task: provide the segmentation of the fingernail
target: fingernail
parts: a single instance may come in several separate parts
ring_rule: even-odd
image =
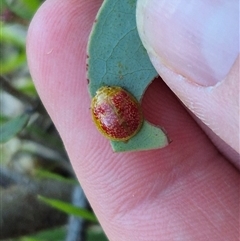
[[[196,0],[192,1],[186,0],[138,0],[137,11],[137,20],[138,30],[143,43],[150,55],[157,56],[160,62],[191,81],[204,86],[212,86],[223,80],[229,72],[239,54],[239,11],[238,1],[222,0],[224,1]]]

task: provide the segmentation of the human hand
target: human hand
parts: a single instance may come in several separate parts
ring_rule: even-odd
[[[234,241],[238,239],[239,189],[239,170],[232,163],[239,168],[238,111],[238,56],[230,72],[225,75],[207,76],[208,71],[201,76],[201,64],[199,55],[193,59],[188,59],[190,53],[184,39],[180,42],[182,61],[177,54],[171,53],[174,45],[169,38],[175,31],[173,26],[169,26],[173,31],[168,34],[168,25],[172,21],[164,21],[164,14],[159,14],[161,2],[186,2],[184,1],[153,1],[156,6],[153,11],[143,9],[139,0],[138,11],[138,25],[140,34],[155,67],[171,90],[166,85],[161,79],[155,80],[149,87],[145,94],[142,105],[146,119],[165,128],[172,142],[167,148],[151,151],[124,153],[113,153],[108,141],[97,131],[91,120],[90,109],[90,98],[88,93],[86,75],[86,48],[89,34],[98,9],[102,1],[98,0],[48,0],[41,7],[31,23],[29,30],[27,51],[30,70],[39,94],[62,138],[76,174],[103,228],[111,241],[188,240]],[[179,102],[172,91],[176,94],[193,113],[195,121]],[[212,85],[220,79],[226,79],[219,84],[212,87],[201,87],[193,83]],[[185,67],[188,62],[197,70],[192,73]],[[184,31],[179,27],[176,31],[177,36],[187,37],[182,35]],[[156,32],[148,28],[155,22]],[[156,40],[146,40],[153,35],[157,36]],[[141,27],[143,21],[149,32]],[[184,24],[177,19],[174,24]],[[166,56],[161,56],[166,47]],[[148,16],[148,21],[140,16]],[[233,46],[227,46],[230,52]],[[165,35],[161,35],[161,28]],[[191,45],[193,49],[199,47]],[[156,53],[151,52],[154,47]],[[177,58],[177,65],[173,62]],[[208,124],[207,129],[203,123]],[[228,158],[219,153],[224,153]],[[147,37],[143,35],[145,30]]]

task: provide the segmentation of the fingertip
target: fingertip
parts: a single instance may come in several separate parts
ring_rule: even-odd
[[[59,118],[60,113],[69,111],[76,108],[77,103],[73,104],[76,100],[80,100],[81,95],[81,104],[86,104],[87,108],[89,107],[89,98],[87,92],[86,67],[86,48],[89,34],[97,11],[101,2],[91,1],[64,1],[53,0],[45,2],[38,11],[32,21],[29,28],[27,42],[27,52],[29,68],[39,94],[43,102],[54,121],[58,124],[63,119]],[[58,108],[61,103],[62,108]],[[68,116],[73,116],[69,114]]]
[[[165,149],[143,152],[124,153],[114,154],[110,148],[109,142],[102,137],[93,126],[90,115],[90,100],[87,89],[86,72],[86,47],[90,30],[101,1],[92,0],[88,1],[65,0],[65,1],[52,0],[46,2],[35,16],[29,30],[28,43],[28,56],[31,72],[42,100],[58,129],[63,140],[76,173],[92,205],[104,227],[112,238],[118,240],[128,240],[132,239],[139,240],[139,236],[150,230],[153,237],[159,237],[159,226],[169,234],[173,228],[165,225],[174,220],[173,226],[178,227],[182,230],[176,217],[183,212],[181,208],[177,210],[176,215],[169,215],[168,208],[172,211],[173,203],[182,203],[190,195],[191,201],[201,196],[201,187],[214,182],[209,178],[203,178],[203,184],[194,186],[189,185],[198,173],[196,166],[202,171],[204,165],[211,166],[215,171],[216,162],[209,160],[198,162],[203,150],[209,154],[216,153],[214,148],[181,106],[165,85],[156,82],[149,91],[149,96],[155,104],[150,105],[152,110],[157,113],[154,124],[164,124],[174,140],[173,144]],[[220,174],[215,176],[218,182]],[[205,227],[209,231],[212,227]],[[154,96],[150,95],[156,90]],[[222,191],[222,186],[217,185]],[[198,220],[194,223],[198,226]],[[177,184],[180,179],[181,185]]]
[[[92,154],[101,142],[103,150],[108,145],[107,141],[98,142],[98,135],[91,121],[90,108],[90,98],[88,92],[86,74],[86,59],[87,55],[86,51],[89,34],[97,12],[102,2],[101,0],[81,1],[71,0],[64,1],[52,0],[45,2],[36,14],[29,28],[27,46],[28,62],[31,74],[40,97],[43,103],[51,117],[61,136],[72,161],[74,166],[78,166],[78,159],[80,150],[82,150],[82,154]],[[96,142],[94,146],[91,145],[92,142]],[[83,142],[85,145],[78,144]]]
[[[202,0],[195,1],[177,0],[164,1],[158,0],[139,0],[137,7],[137,23],[140,36],[154,66],[158,72],[170,88],[196,117],[196,119],[217,146],[224,146],[221,142],[225,142],[225,148],[222,148],[224,153],[228,157],[239,166],[239,162],[238,158],[233,158],[230,149],[239,153],[238,140],[238,134],[229,135],[239,129],[239,117],[238,113],[239,103],[238,93],[239,71],[239,25],[237,19],[238,10],[237,1],[224,1],[218,2]],[[212,137],[215,134],[218,138]]]
[[[240,57],[237,59],[225,80],[214,87],[200,87],[197,85],[193,84],[187,79],[163,65],[156,65],[154,62],[155,60],[153,56],[153,65],[157,66],[156,69],[161,75],[161,76],[170,88],[187,108],[190,112],[195,120],[219,150],[223,154],[239,169],[240,165],[239,152],[240,154],[239,145],[239,87],[238,89],[239,81],[239,65]]]
[[[238,1],[225,1],[217,2],[213,1],[201,0],[194,1],[180,0],[161,1],[157,0],[138,0],[137,17],[138,29],[142,40],[146,48],[151,55],[156,57],[160,63],[164,65],[193,82],[202,86],[213,86],[226,77],[236,60],[239,53],[239,34],[238,11]]]

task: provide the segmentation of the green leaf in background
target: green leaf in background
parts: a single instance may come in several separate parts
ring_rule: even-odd
[[[11,241],[62,241],[66,240],[66,227],[59,227],[61,228],[57,228],[41,231],[35,234],[23,237],[19,238],[21,239],[15,239]],[[92,225],[88,227],[86,231],[86,241],[108,241],[103,231],[99,225]]]
[[[37,96],[37,92],[35,86],[32,81],[32,79],[28,78],[26,78],[26,82],[20,86],[17,86],[17,89],[22,92],[32,97],[36,97]]]
[[[71,184],[76,185],[78,184],[78,181],[72,178],[66,178],[61,175],[45,170],[41,169],[37,170],[36,171],[36,176],[39,178],[43,178],[52,179],[57,181],[61,181],[62,182]]]
[[[87,231],[86,237],[86,241],[108,241],[108,240],[105,234],[100,226],[98,226],[94,225],[94,226],[88,228]]]
[[[21,131],[27,124],[30,116],[27,114],[23,114],[15,118],[8,121],[7,122],[0,125],[0,142],[1,144],[6,142],[9,140]]]
[[[5,61],[2,61],[1,72],[1,74],[6,74],[11,72],[24,65],[26,61],[26,55],[23,53],[17,54],[13,54],[11,53]]]
[[[58,241],[65,240],[66,234],[66,229],[65,227],[62,227],[53,229],[47,230],[45,230],[29,236],[23,237],[19,239],[16,240],[19,241]]]
[[[105,0],[102,5],[96,18],[96,22],[90,36],[88,48],[88,68],[89,90],[91,97],[95,96],[97,90],[102,86],[120,86],[135,96],[140,102],[147,87],[158,74],[152,65],[139,37],[136,25],[136,4],[137,0]],[[143,126],[140,130],[133,138],[126,142],[115,141],[111,141],[112,149],[117,152],[154,149],[166,146],[168,143],[168,139],[164,132],[159,128],[150,124],[145,120]]]
[[[41,4],[40,0],[5,0],[5,2],[11,11],[15,13],[18,16],[24,19],[30,20],[33,16]]]
[[[54,199],[47,198],[42,196],[38,196],[39,199],[49,205],[53,207],[70,215],[73,215],[84,219],[93,222],[98,222],[98,221],[95,215],[91,212],[85,209],[77,207],[69,203]]]
[[[1,22],[0,42],[5,44],[12,45],[19,48],[23,50],[25,50],[26,40],[26,35],[27,31],[25,27],[19,24],[9,24],[3,23]]]
[[[15,71],[19,68],[18,67],[22,66],[26,64],[26,56],[25,52],[26,38],[26,28],[25,28],[19,24],[10,24],[0,23],[1,24],[0,29],[1,27],[0,36],[0,43],[2,48],[1,51],[0,62],[1,60],[1,74],[7,74],[11,72]]]
[[[1,1],[0,8],[0,13],[2,16],[4,12],[7,8],[7,6],[5,1]]]
[[[1,129],[1,125],[7,122],[8,120],[9,122],[9,117],[2,115],[0,115],[0,127]],[[1,95],[1,91],[0,93]]]

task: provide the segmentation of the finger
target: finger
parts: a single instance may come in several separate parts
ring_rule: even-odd
[[[226,0],[217,2],[205,0],[190,1],[184,0],[172,0],[168,1],[150,0],[139,0],[137,11],[138,29],[142,40],[146,48],[155,67],[164,80],[186,106],[190,110],[204,123],[202,126],[215,143],[225,154],[229,156],[236,165],[240,168],[239,147],[239,44],[238,1],[230,1]],[[224,145],[219,139],[223,140],[228,145]]]
[[[155,124],[163,126],[167,131],[172,141],[171,145],[161,150],[126,153],[113,153],[107,140],[100,135],[92,123],[90,115],[90,100],[87,89],[86,72],[86,49],[88,37],[90,30],[101,1],[50,0],[46,1],[35,17],[29,29],[27,52],[30,70],[40,96],[61,135],[77,176],[90,202],[110,240],[174,240],[181,235],[182,239],[189,240],[204,240],[205,236],[213,240],[235,240],[237,234],[238,204],[237,206],[238,192],[237,186],[238,178],[238,173],[217,151],[205,135],[189,116],[169,90],[160,80],[153,83],[147,91],[143,101],[143,106],[146,117]]]

